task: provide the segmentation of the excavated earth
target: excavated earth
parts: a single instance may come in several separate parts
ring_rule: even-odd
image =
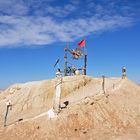
[[[30,82],[23,84],[17,84],[13,85],[4,91],[0,92],[0,140],[67,140],[140,140],[140,87],[128,79],[114,78],[105,78],[105,94],[102,88],[102,78],[96,78],[85,76],[69,76],[67,77],[63,77],[62,88],[61,103],[64,103],[68,106],[61,108],[60,112],[57,117],[49,119],[47,115],[47,111],[52,108],[53,98],[55,90],[55,79],[43,81]],[[12,103],[12,110],[9,110],[7,118],[7,125],[8,126],[4,127],[4,118],[6,111],[6,101],[10,99]]]

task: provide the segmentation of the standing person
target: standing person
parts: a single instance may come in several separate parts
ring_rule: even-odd
[[[4,127],[6,127],[7,118],[9,110],[9,109],[12,110],[12,107],[11,100],[8,100],[6,103],[6,112],[4,120]]]
[[[122,69],[122,79],[125,79],[126,77],[126,68],[124,66]]]

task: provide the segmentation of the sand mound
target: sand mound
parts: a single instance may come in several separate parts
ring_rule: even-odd
[[[52,101],[54,93],[54,89],[55,79],[44,81],[31,82],[23,84],[17,84],[10,87],[4,91],[0,95],[0,139],[5,140],[12,140],[18,139],[23,140],[27,139],[31,140],[58,139],[100,139],[98,140],[112,139],[117,140],[140,139],[140,119],[140,88],[138,85],[127,79],[115,78],[105,78],[105,94],[103,94],[102,87],[102,78],[96,78],[85,76],[72,76],[70,77],[64,77],[62,85],[62,97],[61,102],[67,102],[68,104],[67,108],[62,109],[60,113],[57,118],[53,119],[48,119],[46,113],[52,106]],[[9,111],[7,121],[7,127],[5,128],[3,127],[4,117],[6,109],[5,102],[9,99],[12,101],[13,107],[11,111]]]

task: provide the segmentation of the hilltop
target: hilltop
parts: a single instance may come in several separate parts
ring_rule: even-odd
[[[62,96],[61,103],[67,103],[67,107],[62,109],[57,118],[49,119],[46,114],[47,111],[52,108],[52,102],[54,93],[54,89],[55,79],[40,81],[30,82],[23,84],[16,84],[11,86],[0,94],[0,139],[5,140],[14,140],[18,139],[23,140],[27,140],[62,139],[81,139],[85,140],[89,139],[100,140],[123,140],[132,139],[139,140],[140,138],[140,87],[128,79],[114,78],[105,78],[105,94],[103,93],[102,88],[102,78],[95,78],[87,76],[69,76],[63,78],[62,89]],[[7,122],[7,127],[3,128],[4,117],[6,109],[5,102],[10,99],[13,106],[11,111],[9,111]]]

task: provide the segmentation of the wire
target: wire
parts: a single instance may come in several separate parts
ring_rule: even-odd
[[[87,96],[85,93],[87,92],[85,92],[85,88],[87,84],[85,85],[84,86],[85,79],[86,81],[85,77],[83,77],[82,86],[83,89],[82,89],[84,97],[80,99],[80,100],[79,102],[84,99],[88,97],[96,96],[100,94],[101,96],[102,92],[100,91],[99,91],[95,93],[93,94],[95,95],[91,95]],[[41,93],[36,95],[29,98],[23,102],[22,106],[23,106],[28,103],[32,102],[33,99],[42,95],[43,94],[45,93],[43,92]],[[79,78],[75,80],[62,80],[62,82],[56,84],[60,84],[60,83],[64,84],[68,82],[71,82],[73,84],[74,81],[81,81],[81,78]],[[120,81],[121,83],[122,79],[116,79],[104,77],[110,80],[115,80],[113,81],[120,80],[116,82],[115,85],[116,86],[120,85]],[[54,84],[53,86],[45,90],[48,93],[52,92],[52,89],[54,89]],[[17,102],[11,105],[13,106],[13,107],[18,105],[19,103],[21,106],[21,101],[20,103],[18,99]],[[16,99],[23,94],[25,93],[23,91],[22,94],[20,93],[17,95],[16,95]],[[12,94],[9,99],[12,100],[14,97],[15,99],[15,95],[13,94]],[[113,88],[112,86],[107,87],[109,88],[105,88],[106,91]],[[71,105],[78,102],[77,101],[76,99],[75,101],[71,102]],[[0,105],[3,104],[3,106],[4,106],[3,102],[8,99],[4,99],[0,104]],[[27,89],[27,91],[31,89],[28,87],[27,87],[26,91]],[[92,81],[91,79],[89,82]],[[30,94],[29,92],[28,97]],[[101,76],[100,78],[102,78]]]

